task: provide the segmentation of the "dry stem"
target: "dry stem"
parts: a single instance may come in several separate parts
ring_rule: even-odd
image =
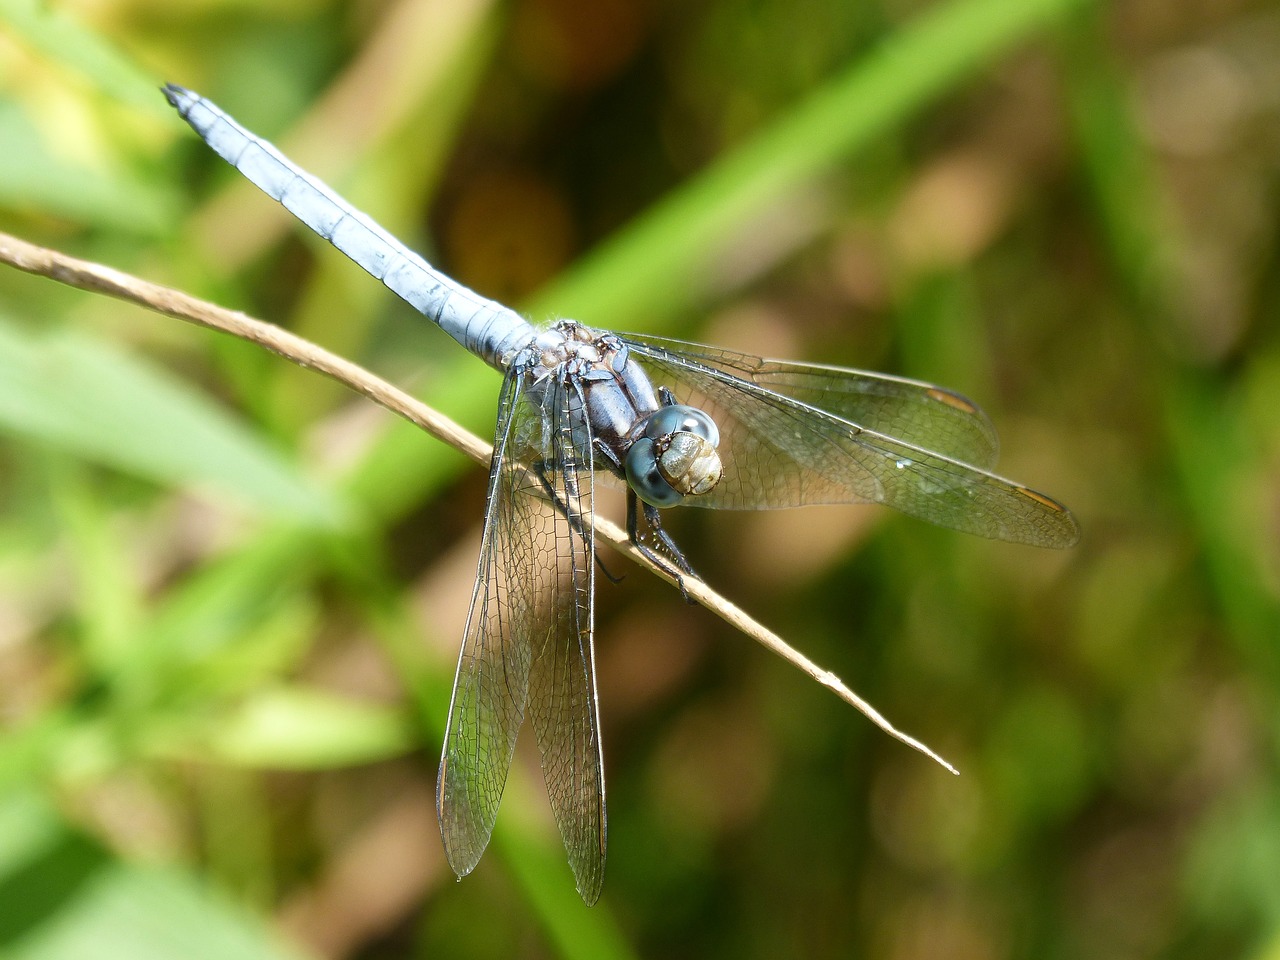
[[[0,260],[24,271],[53,279],[61,283],[124,300],[171,317],[251,341],[296,364],[321,373],[363,395],[486,466],[491,456],[491,446],[438,412],[361,367],[279,327],[95,263],[79,260],[0,232]],[[735,628],[798,668],[856,708],[886,733],[929,757],[953,773],[959,771],[925,744],[902,732],[828,670],[824,670],[702,582],[693,578],[685,578],[686,593]],[[599,517],[593,518],[596,534],[641,566],[672,583],[674,578],[639,552],[616,524]]]

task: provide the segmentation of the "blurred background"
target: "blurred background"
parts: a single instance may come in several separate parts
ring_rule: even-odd
[[[489,854],[461,884],[444,865],[432,805],[438,752],[478,549],[485,471],[342,388],[243,343],[9,269],[0,270],[0,957],[19,958],[779,957],[962,958],[1280,957],[1280,9],[1265,0],[812,0],[592,0],[254,0],[81,0],[47,5],[4,0],[0,19],[0,228],[276,322],[374,369],[488,437],[500,379],[241,180],[174,115],[155,88],[168,79],[206,94],[462,281],[539,319],[557,317],[931,380],[967,394],[988,410],[1003,437],[1001,472],[1070,504],[1085,532],[1074,550],[1042,551],[970,538],[874,507],[815,508],[762,515],[673,510],[667,522],[703,578],[961,768],[954,778],[655,578],[606,552],[622,584],[599,583],[597,641],[610,812],[608,875],[599,906],[580,902],[523,739]]]

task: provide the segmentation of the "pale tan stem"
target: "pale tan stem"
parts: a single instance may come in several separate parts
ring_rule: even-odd
[[[485,465],[489,463],[492,446],[438,412],[361,367],[279,327],[95,263],[78,260],[0,232],[0,260],[26,272],[48,277],[64,284],[125,300],[174,318],[219,331],[256,343],[292,362],[321,373],[358,392]],[[684,586],[687,595],[722,618],[727,623],[799,669],[855,707],[886,733],[929,757],[953,773],[959,772],[929,747],[897,729],[831,671],[824,670],[702,582],[686,576]],[[642,567],[674,584],[674,578],[635,549],[622,529],[606,519],[594,517],[595,533]]]

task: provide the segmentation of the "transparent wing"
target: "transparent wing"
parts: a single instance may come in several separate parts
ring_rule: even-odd
[[[443,841],[450,865],[460,877],[473,869],[489,841],[520,726],[527,709],[535,731],[550,801],[580,893],[588,904],[600,897],[605,855],[605,800],[593,647],[593,589],[592,472],[573,442],[575,421],[582,437],[581,403],[555,385],[536,404],[523,394],[521,376],[511,373],[504,382],[477,581],[457,671],[438,780],[437,803]]]
[[[1078,539],[1078,525],[1065,507],[1049,497],[923,445],[876,431],[852,420],[738,375],[732,363],[721,368],[679,351],[673,342],[623,337],[654,375],[655,384],[667,384],[681,401],[703,408],[719,423],[724,476],[715,489],[690,501],[711,508],[755,509],[856,501],[881,503],[931,522],[984,537],[1050,547],[1068,546]],[[793,373],[811,369],[786,363],[777,375],[794,383]],[[931,439],[930,429],[907,430],[915,439]],[[852,397],[858,392],[827,389],[825,396]],[[814,389],[801,381],[799,391],[817,399]],[[938,405],[961,411],[959,406],[939,400]]]
[[[578,891],[588,905],[598,900],[603,880],[606,846],[605,791],[593,644],[594,583],[593,478],[589,429],[578,394],[560,387],[548,390],[539,421],[552,457],[538,466],[540,481],[552,499],[540,501],[544,522],[539,550],[539,573],[545,589],[543,606],[537,613],[529,681],[529,715],[536,735],[550,804],[562,835]]]
[[[856,369],[773,360],[719,348],[670,339],[626,334],[624,338],[655,353],[671,353],[817,408],[862,427],[953,459],[988,470],[995,465],[998,454],[998,439],[993,424],[976,404],[958,393],[924,382]]]
[[[537,499],[524,492],[526,472],[513,454],[518,412],[523,406],[520,377],[507,375],[501,394],[477,577],[458,663],[437,782],[437,810],[446,857],[457,876],[466,875],[475,867],[489,841],[526,706],[537,596],[540,545],[530,534],[541,520]]]

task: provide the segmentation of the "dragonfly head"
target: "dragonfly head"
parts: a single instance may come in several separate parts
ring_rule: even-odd
[[[642,435],[628,449],[625,459],[626,480],[641,500],[660,508],[674,506],[686,496],[704,494],[716,486],[722,476],[722,465],[717,451],[719,432],[715,422],[702,410],[682,404],[672,404],[661,408],[647,418]]]

